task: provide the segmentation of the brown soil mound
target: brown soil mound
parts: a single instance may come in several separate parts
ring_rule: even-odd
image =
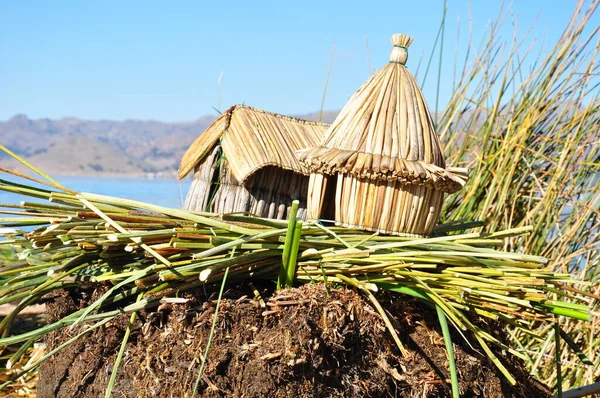
[[[443,340],[434,311],[414,300],[401,297],[381,296],[381,304],[393,315],[399,335],[409,352],[408,357],[402,358],[380,317],[360,295],[349,289],[326,289],[321,285],[306,285],[297,289],[284,291],[268,300],[264,309],[256,300],[247,298],[244,294],[251,294],[247,286],[227,291],[221,304],[216,331],[198,393],[202,397],[450,397],[448,365]],[[141,314],[131,335],[116,380],[113,397],[191,397],[201,358],[205,350],[216,305],[215,294],[206,299],[205,292],[197,291],[186,304],[163,304],[157,312]],[[110,323],[77,342],[42,365],[37,397],[103,397],[128,319],[125,314],[116,322]],[[462,397],[547,397],[550,393],[545,386],[529,377],[520,363],[511,357],[499,355],[518,381],[517,386],[511,386],[484,356],[472,350],[459,335],[453,335]],[[54,319],[72,311],[89,301],[89,292],[69,292],[53,298],[49,304],[50,317]],[[51,350],[72,336],[66,331],[52,333],[46,341]],[[493,325],[489,329],[497,335],[500,327]]]

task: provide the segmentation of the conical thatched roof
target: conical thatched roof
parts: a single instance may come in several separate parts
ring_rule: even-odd
[[[397,34],[391,38],[393,48],[390,57],[390,63],[373,75],[351,98],[326,133],[319,146],[299,151],[298,156],[301,162],[312,171],[326,174],[347,173],[356,177],[432,186],[436,189],[448,192],[456,192],[464,183],[463,179],[446,170],[445,159],[431,116],[422,94],[415,80],[405,65],[408,55],[407,49],[413,39],[407,35]]]
[[[243,105],[236,105],[221,114],[206,131],[197,138],[184,155],[181,161],[178,174],[179,178],[183,178],[210,153],[214,146],[219,141],[232,173],[236,180],[242,183],[256,171],[266,166],[275,166],[302,174],[308,175],[308,169],[300,164],[294,152],[305,147],[317,145],[329,125],[273,113]]]

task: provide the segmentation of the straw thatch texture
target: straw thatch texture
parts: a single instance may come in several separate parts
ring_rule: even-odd
[[[319,146],[305,149],[297,152],[302,163],[314,173],[338,175],[337,179],[312,177],[309,190],[318,190],[321,194],[313,192],[309,205],[309,218],[320,218],[323,206],[321,202],[334,199],[323,192],[334,190],[326,185],[335,184],[335,218],[338,225],[349,226],[388,233],[429,234],[438,220],[444,192],[456,192],[465,184],[464,170],[456,174],[446,167],[444,155],[429,111],[417,83],[404,65],[408,57],[407,48],[413,39],[404,35],[393,35],[392,40],[393,47],[389,63],[369,79],[352,97],[326,133]]]
[[[287,217],[291,202],[296,199],[300,201],[299,217],[306,217],[306,201],[308,186],[308,169],[301,165],[295,155],[295,151],[308,145],[316,145],[322,137],[328,125],[272,113],[242,105],[237,105],[224,112],[191,146],[185,154],[180,164],[179,177],[183,178],[194,169],[194,179],[186,200],[186,209],[224,213],[246,211],[262,217],[283,219]]]
[[[179,169],[179,179],[183,178],[193,170],[197,164],[201,162],[219,141],[224,153],[230,164],[231,172],[238,182],[242,183],[253,173],[260,168],[271,165],[299,173],[308,175],[308,170],[300,164],[295,154],[298,149],[314,146],[320,142],[328,125],[273,113],[243,105],[236,105],[224,112],[190,147],[183,156]]]

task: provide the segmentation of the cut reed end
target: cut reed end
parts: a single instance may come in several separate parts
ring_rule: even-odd
[[[394,34],[391,38],[391,42],[394,47],[393,48],[390,55],[390,63],[398,63],[404,65],[408,58],[408,54],[407,49],[413,41],[412,37],[402,34]]]
[[[394,46],[398,46],[409,47],[411,43],[415,40],[411,37],[407,35],[403,34],[393,34],[391,38],[391,42]]]

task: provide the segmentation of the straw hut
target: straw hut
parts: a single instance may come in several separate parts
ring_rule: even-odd
[[[197,138],[184,155],[181,161],[178,174],[180,180],[194,170],[194,178],[186,199],[186,209],[221,213],[238,212],[247,212],[263,217],[281,219],[287,218],[291,202],[296,199],[300,201],[298,216],[305,219],[309,173],[308,169],[301,165],[294,153],[298,150],[319,143],[328,125],[277,114],[242,105],[236,105],[221,114],[207,130]]]
[[[302,163],[311,170],[308,203],[308,219],[334,218],[338,225],[391,234],[429,235],[438,221],[445,192],[457,192],[465,182],[466,169],[446,169],[444,154],[429,111],[419,87],[405,65],[408,57],[407,50],[413,39],[407,35],[396,34],[391,39],[393,46],[390,58],[390,63],[376,73],[354,94],[326,133],[318,146],[302,150],[297,153]],[[334,207],[333,212],[326,207],[333,201]]]

